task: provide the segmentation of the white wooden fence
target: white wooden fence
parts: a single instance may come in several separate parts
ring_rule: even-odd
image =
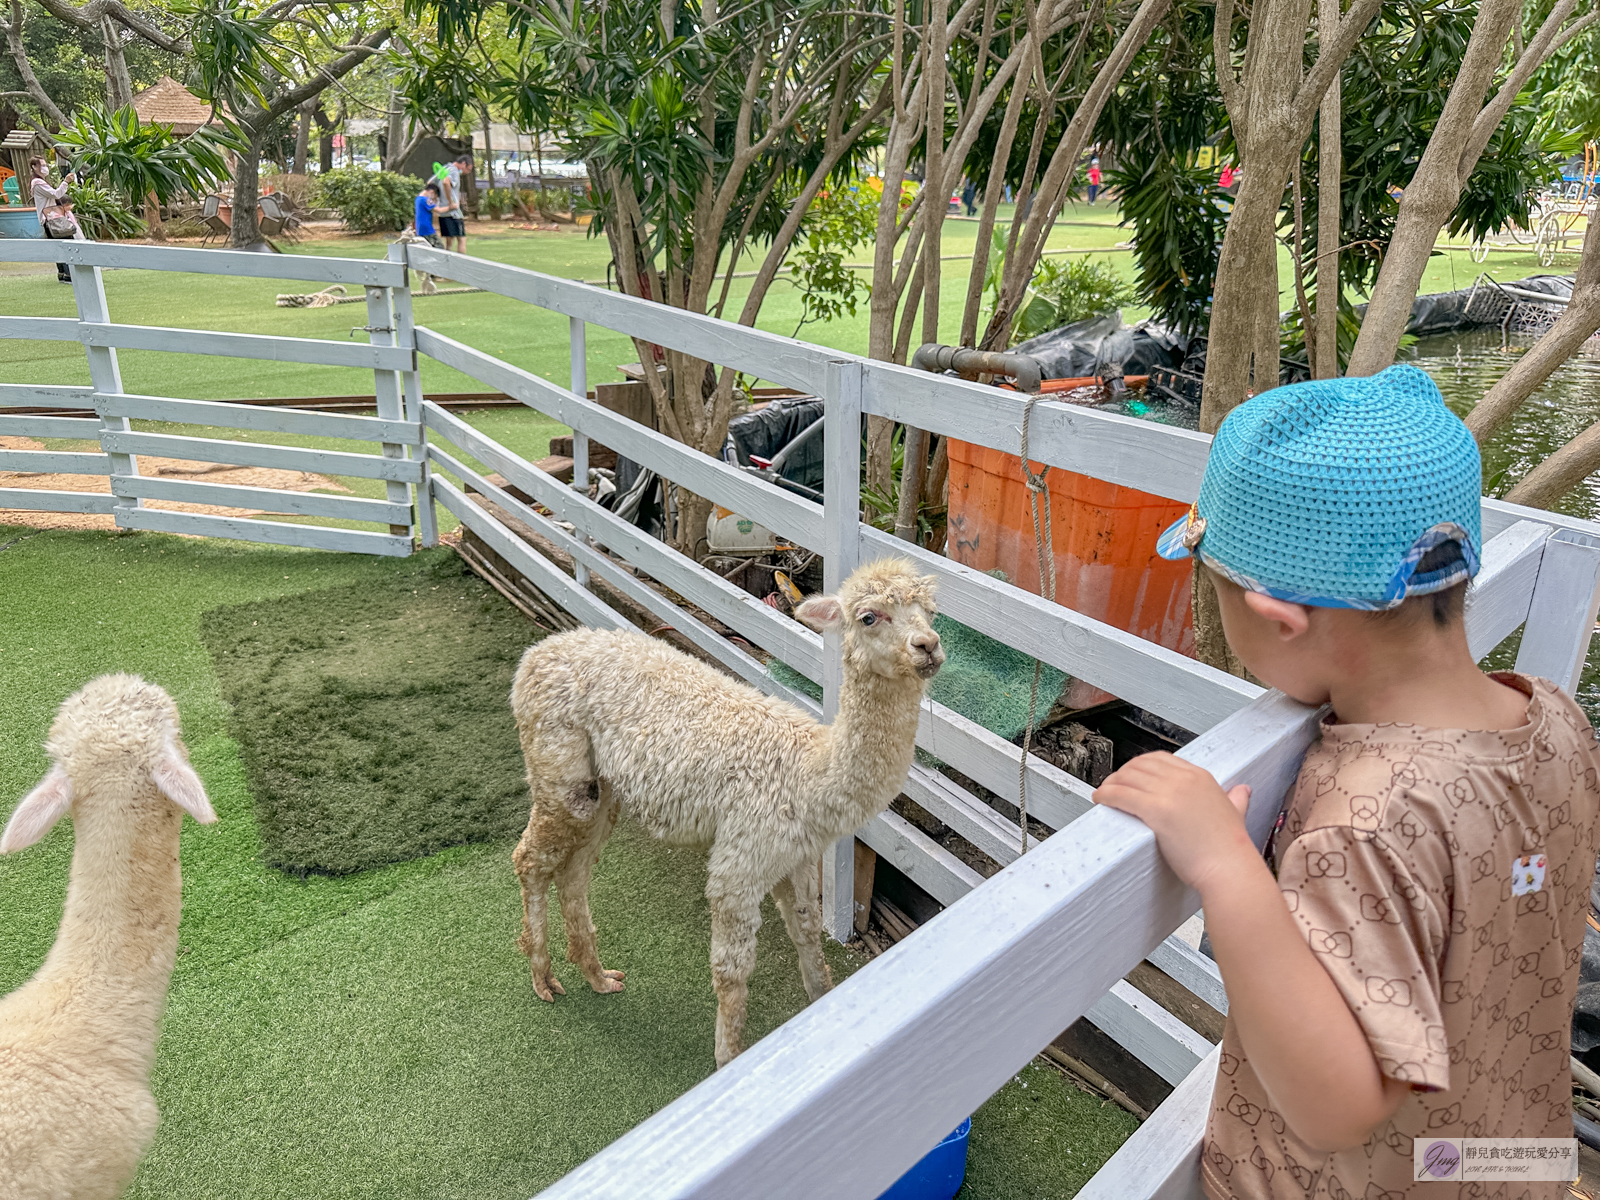
[[[583,285],[423,247],[392,247],[390,263],[128,247],[7,242],[0,259],[74,262],[80,319],[0,318],[0,336],[76,338],[88,346],[94,389],[5,388],[0,404],[76,406],[93,399],[114,490],[103,502],[122,525],[405,554],[410,537],[281,525],[293,535],[260,534],[267,523],[149,513],[139,502],[183,485],[140,479],[132,461],[142,451],[230,462],[271,450],[311,469],[357,475],[343,459],[368,458],[368,476],[390,480],[390,506],[365,519],[397,518],[410,489],[445,508],[583,623],[625,624],[586,584],[596,575],[657,615],[753,685],[817,712],[817,705],[780,685],[756,659],[639,580],[624,564],[637,568],[823,686],[825,720],[837,709],[839,649],[595,504],[581,490],[590,438],[822,555],[830,588],[860,561],[888,553],[908,555],[941,578],[940,608],[960,621],[1199,734],[1182,753],[1228,784],[1253,784],[1249,826],[1263,842],[1317,727],[1318,712],[858,523],[859,417],[871,413],[1017,454],[1024,400],[1016,394],[857,358]],[[941,774],[913,766],[905,793],[1006,868],[988,881],[892,812],[870,821],[856,835],[947,906],[936,919],[545,1193],[552,1197],[874,1197],[1072,1021],[1085,1014],[1178,1088],[1081,1194],[1101,1198],[1197,1196],[1197,1149],[1216,1059],[1212,1045],[1121,979],[1144,957],[1223,1012],[1227,1002],[1213,964],[1170,935],[1198,906],[1160,861],[1150,831],[1128,816],[1092,806],[1087,784],[1035,759],[1028,764],[1029,811],[1057,832],[1020,857],[1015,826]],[[694,451],[585,399],[584,330],[590,322],[823,396],[827,469],[824,503],[814,504]],[[1575,688],[1600,600],[1600,525],[1486,500],[1484,568],[1468,602],[1469,639],[1480,656],[1526,622],[1517,666]],[[367,287],[373,346],[112,325],[106,312],[99,265],[357,282]],[[350,364],[374,368],[377,418],[317,417],[287,409],[216,411],[230,406],[121,394],[115,346]],[[1196,496],[1210,440],[1202,435],[1047,401],[1030,418],[1034,459],[1188,503]],[[572,383],[565,388],[413,322],[404,265],[567,315],[572,345]],[[419,394],[416,354],[447,364],[575,428],[575,486],[566,486]],[[919,725],[918,744],[1008,801],[1018,800],[1017,747],[935,703]],[[383,458],[132,433],[128,417],[183,420],[185,413],[210,424],[312,433],[342,431],[384,444]],[[830,930],[845,937],[852,921],[853,854],[847,838],[827,854],[823,896]],[[563,574],[469,492],[534,528],[573,557],[578,577]],[[79,437],[50,418],[0,418],[0,431]],[[432,503],[419,503],[410,524],[425,545],[433,541]],[[548,517],[487,478],[487,469],[550,512]],[[92,454],[70,469],[105,470]]]

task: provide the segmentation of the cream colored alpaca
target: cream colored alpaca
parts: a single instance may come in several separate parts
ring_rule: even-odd
[[[666,842],[711,848],[706,893],[712,914],[711,966],[718,1005],[714,1053],[719,1067],[740,1052],[762,899],[770,890],[799,953],[801,976],[813,1001],[832,986],[822,953],[818,858],[824,848],[884,810],[901,788],[912,760],[919,701],[945,656],[932,626],[934,582],[900,559],[862,566],[836,596],[811,597],[795,613],[812,628],[843,632],[844,676],[837,719],[826,727],[793,705],[765,695],[660,642],[633,631],[579,630],[551,637],[526,651],[511,690],[533,798],[529,824],[513,856],[525,900],[521,948],[529,955],[534,991],[545,1001],[564,990],[551,969],[547,940],[548,889],[555,881],[568,937],[568,956],[597,992],[621,991],[624,973],[601,967],[587,897],[591,872],[623,805]]]
[[[64,914],[54,947],[33,979],[0,1001],[0,1198],[6,1200],[95,1200],[122,1194],[157,1128],[159,1115],[148,1085],[157,1033],[176,954],[180,907],[179,832],[184,810],[204,824],[217,819],[181,744],[176,706],[163,690],[134,676],[112,675],[96,678],[62,704],[45,746],[55,765],[15,810],[0,839],[0,852],[16,851],[37,841],[70,809],[73,815],[75,844]]]

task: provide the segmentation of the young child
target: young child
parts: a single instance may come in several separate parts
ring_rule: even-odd
[[[434,212],[439,203],[440,188],[438,183],[430,180],[423,187],[416,197],[414,207],[414,225],[417,236],[422,238],[435,248],[443,248],[443,243],[435,231]]]
[[[1227,642],[1254,676],[1306,704],[1331,706],[1269,847],[1277,878],[1251,842],[1241,818],[1249,788],[1224,793],[1208,772],[1165,753],[1136,758],[1106,780],[1095,799],[1144,819],[1171,868],[1197,891],[1231,1004],[1201,1162],[1204,1191],[1215,1200],[1240,1197],[1424,1200],[1438,1189],[1414,1181],[1414,1138],[1573,1137],[1568,1045],[1600,815],[1600,757],[1593,730],[1573,700],[1547,681],[1477,670],[1462,622],[1465,587],[1480,563],[1480,461],[1475,442],[1423,371],[1401,364],[1374,375],[1274,388],[1235,409],[1217,432],[1196,506],[1161,537],[1164,557],[1194,556],[1216,585]],[[1565,1184],[1518,1182],[1508,1196],[1565,1196]]]

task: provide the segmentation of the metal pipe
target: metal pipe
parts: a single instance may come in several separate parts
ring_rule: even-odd
[[[930,343],[920,346],[913,356],[911,366],[932,372],[955,371],[964,378],[972,379],[981,374],[1004,375],[1013,379],[1018,390],[1029,393],[1039,393],[1042,383],[1042,370],[1036,359],[1028,355],[980,350]]]
[[[825,417],[820,417],[800,433],[790,442],[779,450],[766,469],[770,476],[775,477],[781,474],[783,468],[795,451],[822,431]]]

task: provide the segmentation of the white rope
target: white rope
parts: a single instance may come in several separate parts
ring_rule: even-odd
[[[1046,482],[1049,465],[1036,475],[1031,469],[1028,454],[1030,421],[1033,408],[1042,396],[1036,393],[1028,397],[1025,405],[1021,430],[1020,458],[1025,484],[1028,489],[1036,546],[1041,593],[1050,603],[1055,601],[1056,585],[1050,505]],[[1021,834],[1021,853],[1026,854],[1028,847],[1027,802],[1026,796],[1027,764],[1036,723],[1038,695],[1043,663],[1036,657],[1030,697],[1029,714],[1019,764],[1019,822]],[[1041,527],[1040,504],[1041,493],[1045,497],[1043,518]]]

